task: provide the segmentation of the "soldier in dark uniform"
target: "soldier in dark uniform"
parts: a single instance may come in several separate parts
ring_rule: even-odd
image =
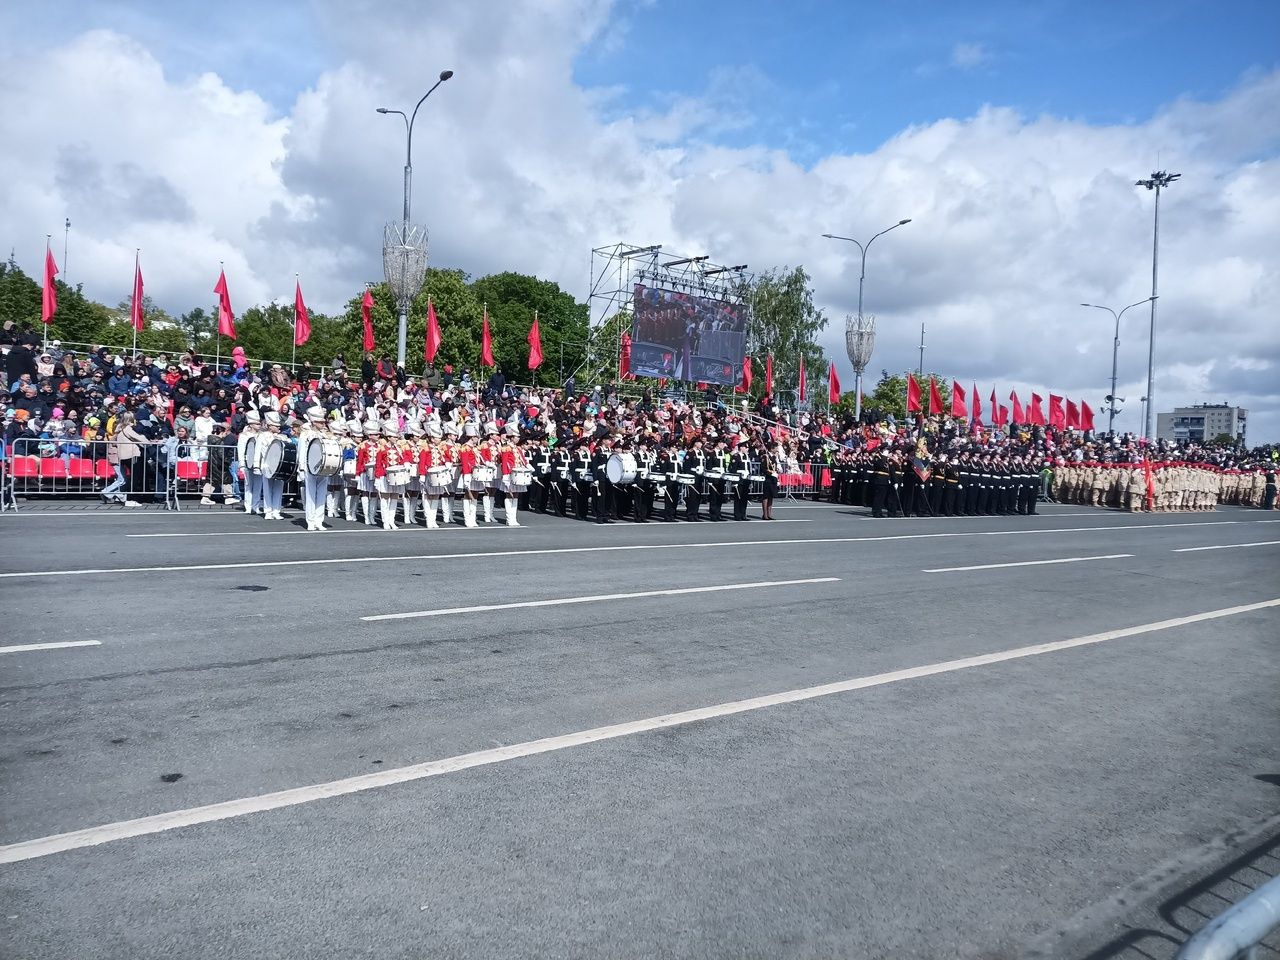
[[[595,522],[599,524],[612,523],[614,509],[613,498],[613,487],[607,475],[607,466],[611,451],[611,441],[604,439],[600,443],[590,461],[590,465],[593,481],[591,485]]]
[[[732,475],[732,482],[733,516],[734,521],[745,521],[749,499],[750,483],[748,478],[750,474],[750,464],[745,445],[739,445],[730,457],[727,468]]]
[[[979,468],[975,459],[971,458],[969,452],[965,451],[962,455],[961,482],[963,489],[960,494],[963,498],[964,508],[962,513],[966,516],[977,516],[980,490],[980,481]]]
[[[722,507],[726,496],[726,480],[722,477],[707,477],[706,488],[709,506],[708,514],[711,521],[723,521]],[[717,442],[708,462],[708,469],[721,474],[725,471],[728,457],[723,440]]]
[[[939,455],[935,460],[932,466],[932,470],[927,484],[928,502],[931,516],[942,516],[942,504],[946,486],[945,473],[946,455]]]
[[[871,463],[872,516],[876,518],[884,518],[886,506],[893,512],[893,505],[890,501],[893,496],[891,466],[890,457],[883,453],[878,453]]]
[[[696,522],[700,520],[698,513],[706,483],[705,474],[707,459],[701,438],[694,440],[690,449],[686,453],[683,466],[684,472],[695,475],[695,483],[691,486],[685,485],[686,507],[685,520]]]
[[[635,522],[645,523],[649,522],[655,495],[655,482],[652,475],[656,467],[656,458],[651,448],[650,441],[646,438],[642,438],[637,446],[636,455],[638,471],[637,479],[632,488],[632,504],[633,518]]]
[[[534,483],[520,494],[520,508],[534,512],[545,514],[549,495],[550,473],[550,452],[544,443],[538,442],[526,447],[530,467],[534,473]]]
[[[960,491],[960,472],[955,456],[948,458],[940,458],[945,460],[942,470],[944,482],[944,488],[941,509],[942,515],[950,517],[958,515],[961,511],[958,506]]]
[[[679,457],[673,447],[664,447],[659,452],[657,460],[657,469],[660,475],[658,481],[664,498],[663,511],[663,519],[670,522],[676,521],[679,498],[680,485],[675,478],[680,469]]]
[[[591,480],[592,470],[591,452],[588,443],[584,441],[579,444],[574,453],[573,470],[571,476],[573,480],[574,504],[576,519],[586,521],[593,490],[593,485]]]
[[[570,499],[571,468],[573,464],[572,457],[568,449],[561,443],[551,452],[549,465],[551,471],[548,475],[546,488],[550,502],[557,516],[566,517]]]

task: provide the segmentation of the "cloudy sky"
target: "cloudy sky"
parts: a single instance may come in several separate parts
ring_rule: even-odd
[[[1150,295],[1153,196],[1132,182],[1162,168],[1183,174],[1162,199],[1156,405],[1229,401],[1251,409],[1250,440],[1280,439],[1280,3],[1167,0],[1158,6],[1089,2],[894,3],[548,0],[472,3],[382,0],[197,4],[111,0],[12,0],[0,7],[0,241],[37,276],[45,237],[72,219],[67,279],[109,304],[129,295],[134,248],[141,247],[148,291],[171,312],[209,304],[219,261],[225,261],[235,307],[291,295],[296,272],[314,308],[334,310],[380,270],[381,223],[399,217],[404,128],[373,108],[411,106],[444,67],[457,72],[425,105],[414,132],[414,218],[431,228],[432,263],[481,274],[508,268],[552,278],[582,298],[590,285],[590,248],[620,240],[762,267],[804,263],[832,320],[826,340],[849,386],[842,318],[857,307],[857,249],[819,236],[826,232],[865,238],[906,216],[914,222],[875,242],[867,261],[866,308],[880,323],[872,370],[914,367],[921,322],[928,324],[926,365],[996,389],[1054,389],[1102,406],[1111,364],[1112,318],[1079,302],[1124,306]],[[1134,308],[1121,329],[1121,428],[1137,427],[1145,383],[1148,312]]]

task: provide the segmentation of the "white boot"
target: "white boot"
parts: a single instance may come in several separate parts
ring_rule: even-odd
[[[418,501],[416,497],[407,493],[403,498],[403,506],[405,522],[408,525],[415,525],[416,521],[418,506]]]
[[[375,524],[374,516],[371,505],[372,498],[366,494],[361,494],[360,499],[362,514],[364,519],[364,523],[371,526]]]
[[[513,497],[508,497],[504,499],[506,521],[506,525],[510,527],[516,527],[520,526],[517,517],[518,503],[518,499]]]
[[[436,516],[439,503],[439,498],[433,497],[424,497],[426,527],[429,529],[438,529],[438,525],[436,520]]]
[[[356,495],[347,492],[344,499],[345,519],[349,522],[355,522],[356,517],[355,515]]]
[[[464,526],[470,528],[475,528],[477,525],[476,514],[477,516],[477,504],[475,500],[470,498],[465,498],[462,503],[464,520]]]
[[[380,501],[380,508],[388,524],[388,529],[397,531],[399,527],[396,521],[398,508],[394,497],[390,497]]]
[[[442,521],[444,525],[452,525],[453,517],[453,497],[452,493],[447,493],[441,500]]]
[[[493,497],[486,493],[483,497],[483,510],[484,522],[487,524],[493,523]]]

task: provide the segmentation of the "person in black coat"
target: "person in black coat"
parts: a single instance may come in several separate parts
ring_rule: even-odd
[[[39,376],[37,362],[35,354],[29,346],[23,343],[18,343],[11,348],[5,359],[7,382],[10,386],[18,382],[24,374],[29,375],[31,382],[36,382]]]

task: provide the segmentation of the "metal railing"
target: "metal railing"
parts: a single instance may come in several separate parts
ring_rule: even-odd
[[[1280,877],[1276,877],[1254,891],[1248,896],[1216,917],[1186,942],[1176,955],[1175,960],[1254,960],[1261,957],[1260,946],[1270,933],[1280,927]]]

